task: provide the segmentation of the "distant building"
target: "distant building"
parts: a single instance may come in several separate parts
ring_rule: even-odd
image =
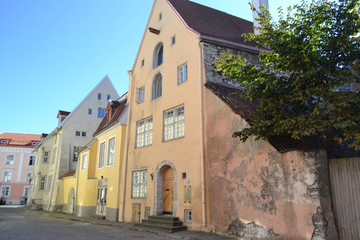
[[[4,133],[3,133],[0,136],[0,177],[1,175],[0,184],[0,198],[2,199],[1,204],[25,204],[26,200],[30,193],[30,184],[34,175],[34,167],[36,160],[36,154],[32,152],[41,140],[41,134]]]
[[[31,197],[31,203],[34,208],[41,208],[45,210],[54,211],[61,210],[63,202],[63,190],[59,189],[58,178],[69,171],[76,169],[78,158],[77,151],[91,140],[94,132],[102,120],[106,113],[106,108],[109,99],[117,99],[119,96],[108,76],[105,76],[100,82],[78,105],[73,111],[69,112],[60,110],[57,115],[58,121],[58,126],[45,138],[41,142],[36,148],[38,161],[35,167],[35,180],[33,185],[33,189]]]

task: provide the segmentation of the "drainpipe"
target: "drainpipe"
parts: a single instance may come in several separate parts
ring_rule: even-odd
[[[129,84],[128,103],[128,110],[127,129],[125,147],[124,169],[123,170],[122,178],[123,186],[122,184],[123,192],[121,207],[122,211],[121,220],[123,222],[125,222],[124,214],[125,208],[125,201],[126,189],[127,169],[128,156],[129,142],[130,130],[131,110],[130,112],[131,102],[133,77],[133,73],[132,69],[127,71],[130,81],[129,79]],[[121,191],[122,190],[118,191],[121,192]]]
[[[201,151],[200,155],[201,159],[201,183],[202,203],[202,211],[203,227],[206,227],[206,214],[205,183],[205,168],[204,147],[204,140],[203,119],[203,90],[202,92],[203,87],[202,68],[202,52],[201,39],[199,35],[198,39],[199,49],[199,64],[200,80],[199,85],[200,89],[200,95],[199,93],[200,99],[200,125]]]

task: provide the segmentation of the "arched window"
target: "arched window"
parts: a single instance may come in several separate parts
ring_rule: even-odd
[[[156,74],[153,80],[152,87],[152,100],[156,99],[162,96],[162,76],[159,72],[158,74]]]
[[[155,47],[153,57],[153,68],[155,68],[162,64],[163,62],[163,45],[164,44],[160,43]]]

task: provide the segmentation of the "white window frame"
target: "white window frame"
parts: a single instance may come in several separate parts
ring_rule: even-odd
[[[0,196],[5,197],[9,197],[11,192],[11,186],[6,185],[2,185],[1,188]],[[8,188],[7,194],[5,195],[3,195],[4,188]]]
[[[48,164],[49,163],[50,151],[44,151],[43,162],[44,163]]]
[[[152,90],[151,99],[152,101],[157,99],[161,97],[162,97],[162,83],[163,78],[161,73],[159,72],[157,73],[156,73],[153,79],[152,84]]]
[[[87,168],[88,157],[88,153],[85,153],[81,155],[81,170],[86,170]]]
[[[187,223],[192,223],[192,218],[193,220],[192,214],[192,210],[190,209],[184,209],[184,222]]]
[[[105,167],[106,151],[106,140],[103,141],[99,143],[99,148],[98,163],[98,169],[101,169]],[[103,156],[101,156],[101,146],[104,145],[103,154]]]
[[[15,163],[15,155],[13,154],[7,154],[6,157],[5,161],[5,165],[14,165]],[[13,157],[11,159],[10,155],[11,156]],[[10,157],[10,160],[9,158]]]
[[[153,120],[152,116],[149,117],[136,122],[136,148],[144,147],[147,146],[152,145],[153,135],[152,131],[153,127]]]
[[[188,79],[188,64],[186,63],[183,64],[178,67],[178,85],[179,85],[187,81]]]
[[[13,170],[7,169],[6,168],[3,172],[3,182],[12,182],[13,174]],[[10,173],[11,174],[6,174],[6,173]],[[6,176],[6,180],[5,178]]]
[[[25,182],[27,183],[31,183],[31,182],[33,178],[33,172],[26,172],[26,177]],[[30,178],[29,176],[30,174]]]
[[[136,93],[137,97],[136,95],[136,102],[139,104],[144,102],[145,96],[145,86],[139,88],[137,88]]]
[[[163,64],[164,60],[164,44],[161,42],[159,42],[154,49],[153,56],[153,69],[154,69]],[[161,62],[159,62],[160,56],[161,58]],[[162,53],[160,55],[160,51],[161,49]]]
[[[35,166],[36,156],[32,155],[33,156],[29,156],[28,165],[31,166]],[[30,164],[31,162],[32,160],[32,164]]]
[[[132,184],[131,197],[134,198],[146,198],[147,196],[147,169],[142,169],[140,170],[133,170],[132,173]]]
[[[28,197],[30,196],[31,186],[24,186],[23,196]]]
[[[115,163],[115,159],[116,143],[116,136],[112,136],[114,137],[110,137],[108,141],[107,162],[107,166],[113,166]],[[114,140],[114,147],[112,152],[111,148],[110,141],[113,140]],[[112,157],[112,161],[111,159]]]
[[[184,105],[181,105],[163,112],[163,141],[172,141],[170,140],[181,138],[185,136],[185,110]],[[182,114],[179,113],[179,111],[182,111]],[[174,116],[169,116],[172,114]]]
[[[39,190],[45,190],[46,184],[46,176],[42,175],[41,175],[39,179]]]

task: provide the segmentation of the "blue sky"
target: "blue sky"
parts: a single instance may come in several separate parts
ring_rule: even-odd
[[[120,96],[128,90],[128,76],[126,71],[132,68],[152,6],[154,0],[134,0],[130,1],[116,0],[0,0],[0,87],[1,91],[0,112],[0,132],[32,133],[37,134],[51,132],[57,125],[56,117],[58,110],[72,111],[77,105],[96,85],[107,73]],[[196,2],[231,14],[252,21],[252,15],[247,0],[193,0]],[[290,0],[286,1],[276,0],[269,0],[270,11],[276,18],[278,6],[286,7],[300,2],[300,0]]]

